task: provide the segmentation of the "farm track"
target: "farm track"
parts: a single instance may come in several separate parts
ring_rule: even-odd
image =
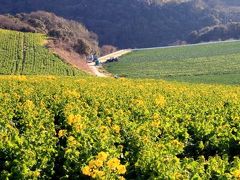
[[[110,58],[115,57],[113,58],[117,58],[121,56],[131,52],[133,50],[131,49],[122,49],[124,50],[120,50],[115,52],[99,58],[100,62],[104,63],[105,62]]]
[[[106,62],[109,58],[113,58],[111,57],[117,58],[121,56],[131,52],[133,50],[129,49],[123,49],[125,50],[120,50],[115,52],[99,58],[100,62],[102,63]],[[111,75],[104,74],[106,73],[100,72],[99,68],[100,70],[101,66],[95,66],[95,65],[94,61],[93,63],[88,63],[89,66],[93,73],[98,77],[108,77]]]
[[[95,65],[94,61],[93,63],[88,63],[90,70],[91,68],[92,73],[98,77],[108,77],[106,74],[99,71],[99,67],[95,66]]]

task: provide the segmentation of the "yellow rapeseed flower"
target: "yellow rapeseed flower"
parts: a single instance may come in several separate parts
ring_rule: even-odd
[[[72,114],[68,116],[67,120],[68,124],[72,125],[74,122],[74,114],[73,116]]]
[[[81,118],[81,116],[80,115],[76,115],[70,114],[67,119],[68,124],[71,125],[76,124],[74,123],[80,122]]]
[[[90,176],[94,179],[98,178],[97,177],[96,171],[98,171],[93,169],[93,171],[92,171]]]
[[[112,121],[110,117],[107,117],[106,120],[107,123],[110,124],[111,124]]]
[[[235,178],[240,179],[240,169],[233,171],[233,173],[232,173]]]
[[[34,171],[33,174],[34,177],[39,177],[40,176],[40,172],[37,170],[38,171]]]
[[[151,126],[154,127],[158,127],[160,125],[160,121],[156,120],[155,120],[151,122]]]
[[[152,117],[153,117],[154,120],[158,120],[160,117],[161,116],[157,113],[154,113]]]
[[[76,139],[72,136],[69,136],[68,139],[70,141],[74,141]]]
[[[91,176],[91,170],[89,166],[84,166],[86,167],[82,168],[82,172],[84,175]]]
[[[95,163],[96,167],[102,167],[103,165],[103,161],[98,159],[94,161],[96,162]]]
[[[120,175],[119,180],[125,180],[125,179],[122,175],[121,177]]]
[[[97,157],[99,160],[106,161],[108,156],[108,154],[104,152],[99,152],[101,153],[98,153]]]
[[[95,160],[91,160],[88,165],[89,165],[90,168],[95,168],[96,164],[95,165]]]
[[[110,159],[107,163],[107,166],[111,169],[113,169],[117,168],[118,165],[120,165],[120,160],[116,158],[114,158]]]
[[[121,165],[117,166],[117,173],[120,174],[125,174],[126,172],[126,167],[124,165]]]
[[[103,171],[98,171],[98,170],[95,172],[97,177],[102,178],[105,176],[105,172]]]
[[[24,106],[28,109],[33,109],[34,108],[34,104],[31,100],[27,100],[24,105],[26,105]]]
[[[56,80],[57,78],[56,77],[52,75],[48,75],[46,78],[50,80]]]
[[[143,100],[139,99],[135,99],[133,102],[135,106],[140,107],[141,107],[145,105],[145,102]]]
[[[69,145],[73,146],[77,144],[77,142],[73,136],[69,136],[68,139],[68,141]]]
[[[100,128],[99,128],[101,132],[105,132],[109,129],[105,126],[100,126]]]
[[[75,90],[66,90],[64,93],[64,95],[72,97],[79,98],[80,96],[79,92],[78,92]]]
[[[58,137],[60,138],[64,136],[65,135],[67,131],[65,130],[60,130],[58,133]]]
[[[80,132],[84,127],[84,125],[82,124],[78,124],[74,126],[75,130],[78,132]]]
[[[165,100],[164,96],[160,95],[155,99],[155,102],[156,106],[161,107],[162,107],[166,104],[166,100]]]
[[[117,125],[113,125],[112,128],[114,131],[114,132],[118,134],[120,131],[120,127]]]
[[[28,96],[33,93],[33,89],[31,88],[26,89],[24,91],[24,95]]]
[[[17,80],[22,81],[27,81],[27,77],[22,75],[20,76],[16,76],[17,78]]]

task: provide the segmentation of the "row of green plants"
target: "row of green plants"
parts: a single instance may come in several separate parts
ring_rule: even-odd
[[[195,85],[172,83],[154,80],[140,80],[83,78],[44,76],[27,77],[23,76],[1,76],[0,83],[0,179],[133,179],[240,179],[240,161],[239,157],[240,147],[240,87],[228,86]]]
[[[46,48],[44,46],[45,41],[46,43],[46,38],[43,34],[25,33],[7,30],[0,30],[0,42],[1,40],[0,49],[0,73],[3,74],[29,75],[35,75],[39,74],[48,75],[63,75],[72,76],[83,75],[84,73],[68,64],[64,62],[58,57],[51,52]]]

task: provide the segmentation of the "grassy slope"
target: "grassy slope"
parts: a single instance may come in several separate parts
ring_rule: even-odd
[[[33,75],[38,74],[49,75],[47,74],[54,75],[66,75],[70,76],[81,75],[85,74],[77,69],[63,62],[62,60],[52,53],[46,48],[43,46],[46,36],[39,34],[27,33],[15,32],[17,31],[1,30],[0,28],[0,74],[18,74]]]
[[[106,65],[107,70],[114,74],[127,75],[127,77],[136,78],[159,78],[171,80],[183,81],[192,82],[215,83],[236,84],[240,84],[240,42],[225,42],[221,43],[178,47],[139,51],[135,51],[127,55],[122,57],[119,62]]]

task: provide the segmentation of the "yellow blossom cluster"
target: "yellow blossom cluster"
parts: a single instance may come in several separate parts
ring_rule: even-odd
[[[125,174],[126,170],[126,167],[125,166],[120,164],[120,160],[117,158],[114,158],[110,159],[107,163],[107,165],[112,171],[116,171],[118,175],[119,174]]]
[[[240,179],[240,169],[238,169],[232,172],[233,176],[237,179]]]
[[[120,131],[121,130],[119,126],[117,125],[113,125],[112,128],[114,132],[118,134]]]
[[[106,179],[106,176],[113,175],[114,175],[120,179],[125,179],[121,176],[118,175],[122,175],[126,173],[126,167],[119,162],[121,161],[117,158],[110,158],[109,160],[109,156],[108,153],[104,152],[100,152],[96,157],[96,158],[90,161],[89,161],[88,165],[82,168],[82,173],[87,176],[89,176],[93,178],[102,179]]]
[[[26,109],[33,109],[35,107],[34,103],[30,100],[27,100],[24,105]]]
[[[80,97],[80,95],[77,91],[73,90],[66,90],[64,93],[64,95],[69,97],[78,98]]]
[[[101,131],[99,132],[104,132],[108,131],[108,128],[106,126],[102,125],[103,126],[100,126],[99,130]]]
[[[27,81],[27,77],[22,75],[20,76],[15,76],[17,80],[22,81]]]
[[[133,101],[133,105],[135,105],[137,107],[143,107],[145,104],[144,100],[140,99],[136,99],[134,100]]]
[[[81,115],[77,114],[79,115],[76,115],[70,114],[67,119],[67,123],[74,128],[76,132],[80,132],[83,128],[84,129],[85,126],[82,120]]]
[[[78,142],[73,136],[69,136],[67,139],[68,143],[69,146],[73,146],[73,147],[77,145],[78,143]]]
[[[81,117],[80,115],[76,115],[70,114],[67,119],[67,123],[70,125],[72,125],[80,121]]]
[[[59,139],[60,138],[66,135],[67,131],[68,130],[59,130],[58,135]]]
[[[159,95],[158,96],[155,100],[155,102],[156,106],[160,107],[164,107],[166,103],[166,101],[164,97],[165,96]]]

